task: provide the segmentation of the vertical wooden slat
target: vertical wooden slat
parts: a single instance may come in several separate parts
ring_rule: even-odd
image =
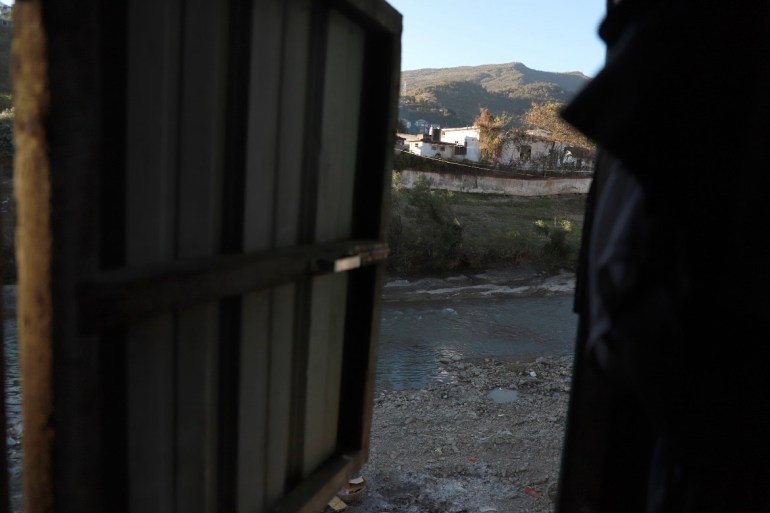
[[[300,214],[303,206],[297,201],[301,194],[303,157],[302,142],[308,137],[317,135],[308,133],[305,123],[308,87],[316,85],[310,83],[309,76],[310,15],[311,11],[310,0],[294,0],[285,4],[284,22],[283,48],[281,74],[280,116],[278,130],[277,150],[279,155],[276,185],[274,192],[275,218],[274,235],[275,247],[280,248],[291,246],[299,243]]]
[[[125,449],[123,425],[108,413],[123,415],[120,382],[111,380],[107,368],[114,368],[115,354],[111,349],[103,350],[105,340],[101,336],[80,334],[78,322],[79,308],[78,300],[79,284],[103,265],[102,219],[105,196],[115,192],[123,174],[122,137],[116,137],[108,127],[116,122],[116,132],[123,132],[125,107],[121,92],[124,81],[123,52],[110,54],[108,50],[122,47],[125,18],[116,16],[121,6],[88,4],[81,10],[73,10],[68,5],[46,2],[42,11],[48,41],[47,60],[51,103],[44,130],[39,133],[45,137],[50,161],[50,219],[52,236],[49,244],[37,251],[51,254],[50,291],[52,314],[49,319],[30,316],[27,321],[43,326],[50,323],[55,370],[52,383],[55,414],[47,420],[44,428],[53,439],[54,454],[53,463],[55,503],[58,513],[103,510],[108,499],[116,501],[120,513],[124,500],[123,478]],[[111,462],[116,462],[117,472],[109,473],[102,471]],[[38,182],[32,195],[46,196]],[[124,230],[120,219],[116,219],[115,230]],[[110,406],[109,399],[117,391],[117,401]],[[116,340],[111,333],[106,338],[109,343]],[[111,168],[116,169],[114,174],[101,172]],[[44,81],[31,88],[44,87]]]
[[[243,241],[245,251],[268,249],[272,246],[275,200],[273,194],[276,181],[278,128],[280,121],[279,104],[281,85],[280,80],[284,5],[279,0],[269,0],[261,4],[259,9],[255,9],[251,18],[251,53],[244,197],[248,199],[244,206]],[[238,441],[238,491],[237,512],[263,511],[266,503],[267,479],[281,479],[283,459],[279,456],[269,465],[267,451],[286,450],[279,440],[271,444],[268,439],[267,414],[269,401],[270,359],[271,291],[265,291],[245,295],[242,302],[240,350],[241,354]],[[289,404],[283,403],[280,407],[287,408]]]
[[[147,16],[146,5],[137,0],[129,2],[129,23],[127,109],[127,161],[126,196],[132,200],[127,202],[126,257],[128,266],[163,262],[174,258],[174,245],[176,186],[178,130],[180,73],[179,51],[180,37],[181,0],[166,1],[151,16]]]
[[[177,154],[180,20],[182,4],[178,1],[165,2],[149,17],[142,2],[134,1],[128,5],[128,81],[127,88],[126,265],[138,265],[168,261],[174,257],[175,201]],[[174,323],[172,314],[168,314],[129,327],[126,334],[127,346],[126,356],[128,413],[128,460],[129,511],[136,513],[173,512],[174,464]]]
[[[359,122],[365,34],[363,29],[338,13],[332,11],[329,18],[329,31],[328,36],[321,136],[321,151],[319,161],[319,175],[315,242],[319,243],[351,237],[353,204],[353,193],[355,178],[359,132]]]
[[[173,472],[174,458],[174,377],[173,346],[174,332],[173,319],[169,314],[160,317],[132,325],[127,332],[127,396],[128,462],[129,511],[137,513],[172,512],[174,480]]]
[[[244,195],[249,200],[245,202],[244,250],[261,250],[269,248],[272,244],[274,199],[273,192],[276,176],[277,158],[276,147],[278,139],[277,127],[280,120],[279,107],[282,30],[282,10],[280,2],[272,0],[263,2],[262,8],[254,11],[252,35],[252,55],[250,84],[245,186]]]
[[[278,159],[277,177],[274,190],[274,246],[280,248],[294,245],[299,242],[303,206],[296,200],[302,196],[304,155],[302,149],[308,134],[305,122],[309,82],[311,14],[311,2],[307,0],[296,0],[284,3],[284,28],[282,50],[282,63],[281,75],[280,116],[278,126],[279,137],[277,141]],[[291,409],[292,394],[293,372],[297,370],[292,363],[295,345],[302,332],[296,326],[298,308],[308,308],[298,304],[298,286],[288,285],[274,290],[272,298],[273,310],[271,321],[269,401],[266,413],[268,441],[265,464],[271,471],[267,473],[266,492],[267,506],[273,506],[283,494],[289,477]]]
[[[316,242],[325,242],[350,237],[352,225],[353,199],[359,132],[359,119],[364,49],[364,30],[337,12],[331,11],[329,18],[322,120],[315,238]],[[306,476],[334,452],[336,445],[345,315],[347,284],[347,275],[317,278],[313,283],[308,365],[306,418],[305,423],[305,452],[303,472]]]
[[[305,478],[336,451],[337,425],[340,407],[340,390],[346,308],[348,275],[343,273],[316,278],[313,283],[313,290],[308,365],[308,380],[306,414],[304,474]]]
[[[400,85],[400,22],[397,32],[367,32],[363,88],[361,100],[362,115],[359,121],[361,130],[366,136],[359,139],[353,227],[353,236],[385,240],[389,222],[390,188],[394,138],[396,130],[397,102],[382,102],[381,98],[397,98]],[[341,399],[348,407],[341,411],[338,437],[342,450],[363,450],[363,460],[368,459],[368,455],[373,407],[380,322],[381,295],[384,265],[379,265],[375,268],[365,268],[351,273],[350,282]],[[370,340],[368,345],[357,342],[364,339]]]
[[[180,512],[214,512],[217,495],[217,413],[216,377],[218,330],[218,311],[215,305],[204,305],[186,310],[179,314],[177,333],[177,377],[176,417],[177,421],[176,462],[176,510]]]
[[[225,64],[224,44],[226,40],[224,22],[228,2],[209,2],[205,0],[189,0],[184,4],[183,22],[179,160],[179,188],[177,238],[177,258],[205,256],[215,254],[219,249],[221,225],[221,197],[223,153],[224,78]],[[187,513],[214,511],[217,498],[217,435],[218,406],[217,402],[219,325],[218,305],[210,304],[191,308],[179,313],[177,321],[176,425],[177,429],[176,456],[176,511]]]
[[[16,117],[14,126],[16,146],[14,160],[15,199],[17,207],[16,252],[18,275],[18,328],[20,347],[20,365],[23,382],[24,464],[24,508],[27,513],[49,513],[53,511],[54,480],[52,470],[53,436],[50,425],[53,408],[52,315],[51,281],[50,168],[45,122],[49,107],[47,44],[40,3],[30,1],[14,7],[13,62],[25,62],[13,74]]]
[[[253,432],[254,422],[244,424],[244,419],[259,417],[265,408],[258,404],[256,409],[245,409],[241,403],[245,397],[260,396],[260,390],[243,383],[244,373],[254,373],[253,369],[242,369],[244,359],[259,367],[266,359],[259,354],[259,347],[264,347],[255,332],[261,328],[260,324],[255,325],[245,312],[243,296],[226,297],[220,304],[219,391],[218,510],[227,512],[259,510],[264,479],[241,467],[250,463],[242,445],[243,436],[259,435]],[[221,250],[225,255],[244,252],[247,197],[244,193],[247,181],[249,140],[248,131],[251,119],[253,59],[254,51],[252,44],[254,32],[253,11],[261,12],[251,0],[230,0],[227,15],[228,32],[227,39],[227,93],[225,128],[226,132],[224,163]],[[250,327],[250,342],[258,342],[257,354],[247,352],[245,331]],[[266,373],[258,367],[256,377],[249,375],[245,379],[261,380]]]
[[[265,484],[269,473],[280,471],[280,460],[271,468],[267,468],[265,453],[268,449],[266,429],[267,394],[269,370],[269,355],[267,350],[269,337],[270,291],[244,295],[242,302],[241,331],[241,359],[238,438],[237,493],[236,511],[240,513],[263,511],[265,504]]]
[[[326,2],[309,2],[308,21],[306,32],[307,64],[306,87],[304,91],[305,113],[299,121],[303,127],[301,172],[299,193],[294,197],[294,203],[298,202],[298,216],[297,244],[309,244],[314,241],[317,221],[318,172],[321,149],[321,130],[323,115],[322,109],[324,93],[324,83],[329,7]],[[308,278],[297,282],[295,293],[295,306],[292,321],[291,367],[289,388],[291,400],[290,405],[287,478],[284,489],[291,489],[300,484],[304,474],[307,388],[308,346],[310,335],[310,311],[312,295],[312,281]],[[301,4],[294,4],[293,9]]]
[[[265,418],[266,424],[268,445],[264,454],[263,464],[266,468],[267,477],[266,486],[266,504],[270,509],[286,491],[286,485],[289,474],[291,403],[294,399],[291,386],[293,365],[292,358],[293,341],[296,334],[294,323],[295,307],[297,299],[297,291],[295,285],[286,285],[275,289],[272,293],[271,302],[272,310],[269,355],[269,377],[268,390],[270,391]]]

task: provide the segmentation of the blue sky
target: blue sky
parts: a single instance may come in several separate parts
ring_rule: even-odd
[[[601,67],[604,59],[604,45],[597,35],[597,28],[604,16],[606,0],[386,0],[404,16],[402,43],[402,70],[520,62],[533,69],[556,72],[579,71],[593,77]]]

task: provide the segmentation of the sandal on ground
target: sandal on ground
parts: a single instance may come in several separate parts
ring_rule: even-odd
[[[363,493],[367,485],[367,482],[365,478],[361,477],[360,482],[356,483],[349,483],[343,488],[342,488],[338,494],[338,497],[347,503],[350,504],[359,500]]]

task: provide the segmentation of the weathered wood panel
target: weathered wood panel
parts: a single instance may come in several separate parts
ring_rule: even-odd
[[[311,0],[293,0],[289,2],[281,2],[285,5],[282,54],[283,62],[292,64],[281,66],[280,117],[278,121],[278,166],[276,170],[275,209],[274,242],[277,249],[300,244],[300,221],[303,205],[298,203],[297,198],[301,195],[303,180],[303,141],[313,135],[306,125],[308,89],[312,84],[309,79],[310,53]],[[260,45],[260,38],[255,35],[255,44]]]
[[[348,278],[347,273],[318,277],[313,282],[311,309],[311,323],[308,344],[308,357],[305,426],[304,478],[308,476],[336,452],[337,426],[340,409],[340,392]]]
[[[237,443],[238,452],[237,465],[237,501],[236,508],[238,512],[263,511],[266,503],[266,483],[269,475],[275,472],[280,474],[281,462],[285,460],[285,454],[275,459],[273,465],[268,466],[267,453],[272,444],[268,441],[267,424],[265,415],[270,400],[268,391],[271,366],[270,361],[271,356],[269,348],[270,339],[271,291],[263,291],[243,296],[242,304],[240,354],[240,392],[238,405],[240,413],[238,420]]]
[[[251,22],[252,26],[250,75],[248,97],[247,140],[244,198],[249,198],[245,203],[243,245],[248,252],[273,248],[274,212],[278,206],[274,192],[280,178],[276,172],[279,156],[275,149],[279,139],[281,82],[280,74],[284,31],[282,2],[274,0],[264,2],[261,9],[255,10]],[[239,401],[237,483],[237,512],[264,511],[267,501],[267,484],[269,479],[281,478],[288,450],[285,444],[270,439],[266,413],[273,398],[270,389],[272,352],[271,348],[273,311],[271,306],[273,292],[269,290],[245,295],[242,302],[241,327],[240,397]],[[267,452],[278,451],[271,463]],[[282,407],[287,408],[290,403],[288,398],[283,398]],[[285,420],[280,433],[286,432],[289,420]]]
[[[180,120],[179,125],[179,185],[176,252],[179,259],[209,256],[219,253],[221,241],[222,191],[224,177],[224,120],[226,63],[226,2],[211,2],[204,0],[187,0],[184,7]],[[219,304],[213,303],[190,308],[179,313],[177,320],[176,365],[176,463],[175,490],[177,511],[188,513],[215,511],[218,494],[218,419],[219,407],[217,389],[219,381]]]
[[[16,116],[15,121],[15,138],[17,145],[14,157],[15,200],[17,205],[16,252],[18,277],[20,285],[17,306],[21,374],[24,380],[24,474],[30,476],[24,480],[25,510],[35,512],[52,512],[54,487],[52,463],[53,438],[47,428],[53,409],[53,364],[51,322],[52,309],[50,252],[44,249],[51,244],[50,213],[50,158],[47,151],[45,124],[49,102],[46,47],[47,39],[39,1],[15,7],[13,58],[30,63],[13,74]],[[25,322],[26,318],[36,322]]]
[[[55,347],[56,383],[44,386],[56,399],[54,489],[45,491],[45,466],[53,460],[43,446],[40,476],[28,476],[44,493],[30,513],[42,513],[55,500],[59,511],[255,512],[272,510],[317,512],[365,457],[366,393],[374,379],[370,360],[347,372],[342,370],[374,354],[363,336],[372,340],[372,302],[366,297],[377,290],[378,272],[337,273],[326,262],[343,255],[361,253],[362,265],[382,266],[382,211],[396,90],[377,91],[367,73],[367,57],[384,43],[398,47],[399,16],[380,1],[171,1],[148,16],[144,2],[132,2],[98,7],[79,18],[54,5],[48,10],[47,27],[55,41],[50,124],[57,171],[53,186],[51,289],[56,326],[47,342]],[[363,141],[369,122],[380,127],[377,148]],[[397,65],[383,74],[395,78]],[[365,232],[370,241],[354,239]]]
[[[160,5],[154,16],[148,16],[143,5],[133,1],[128,8],[128,27],[127,62],[128,66],[126,130],[127,144],[133,151],[127,152],[126,197],[138,199],[126,203],[126,265],[160,264],[174,258],[177,153],[179,104],[176,100],[180,83],[180,64],[179,59],[182,1],[171,1]],[[174,404],[176,384],[174,378],[174,320],[171,313],[130,325],[126,333],[128,494],[130,498],[129,512],[156,513],[174,510],[173,496],[167,492],[174,487],[175,444]]]
[[[351,237],[354,188],[359,134],[359,108],[361,96],[364,44],[364,31],[350,20],[333,10],[329,15],[327,33],[322,107],[321,133],[316,210],[315,242],[326,242]],[[316,278],[312,284],[308,354],[303,475],[307,476],[335,452],[338,419],[340,407],[340,390],[347,284],[347,275]]]
[[[319,160],[315,241],[320,243],[351,237],[352,216],[354,199],[353,194],[358,153],[359,127],[359,108],[361,100],[362,79],[365,38],[363,29],[333,10],[329,20],[322,109],[323,117],[321,128],[321,148]]]
[[[266,413],[268,445],[264,455],[264,463],[267,475],[266,488],[266,506],[271,509],[285,493],[290,472],[289,461],[291,454],[291,435],[292,389],[290,385],[292,381],[294,340],[298,334],[295,323],[297,295],[297,287],[292,284],[274,289],[272,297],[272,317],[269,366],[269,400]]]

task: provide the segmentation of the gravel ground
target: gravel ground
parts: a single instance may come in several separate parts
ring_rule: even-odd
[[[441,363],[454,378],[451,383],[436,383],[424,390],[382,392],[375,400],[369,462],[362,471],[369,484],[361,499],[348,509],[356,513],[479,512],[551,512],[557,482],[572,368],[571,356],[540,357],[535,362],[465,361],[445,361]],[[490,393],[498,393],[514,401],[499,403],[490,398]]]
[[[359,500],[348,507],[350,513],[434,513],[553,512],[572,371],[572,355],[555,354],[538,358],[534,361],[460,360],[441,359],[438,363],[451,377],[448,383],[436,382],[421,390],[381,391],[375,399],[369,461],[362,471],[368,485]],[[568,273],[548,277],[519,270],[513,273],[488,273],[460,279],[454,277],[406,282],[386,279],[386,300],[406,300],[417,295],[423,300],[431,291],[442,290],[433,297],[475,297],[490,290],[504,293],[570,293],[574,287],[574,276]],[[495,401],[495,393],[509,402]]]

